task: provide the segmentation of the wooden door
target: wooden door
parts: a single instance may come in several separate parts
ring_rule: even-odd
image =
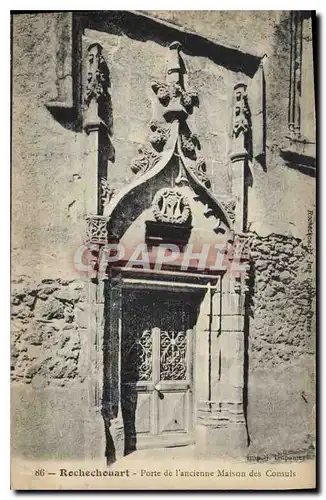
[[[124,296],[122,338],[122,404],[125,430],[126,453],[142,447],[179,445],[193,443],[193,377],[192,373],[193,353],[192,306],[184,294],[161,292],[139,292],[129,292]]]

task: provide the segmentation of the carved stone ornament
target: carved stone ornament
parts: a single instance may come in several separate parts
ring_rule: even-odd
[[[168,126],[166,126],[166,124],[153,120],[150,124],[151,133],[149,138],[150,142],[155,150],[161,152],[169,136],[170,130]]]
[[[231,199],[229,200],[221,201],[222,204],[230,219],[233,224],[235,220],[235,215],[236,201],[235,199]]]
[[[249,260],[251,257],[251,251],[252,247],[255,237],[254,233],[247,232],[245,233],[237,233],[235,237],[236,247],[237,247],[237,251],[241,257],[242,260]]]
[[[108,239],[107,222],[107,218],[103,216],[97,215],[87,216],[86,219],[87,223],[86,234],[86,243],[95,243],[101,245],[106,244]]]
[[[152,84],[152,88],[160,103],[167,109],[164,115],[167,119],[187,117],[192,111],[193,107],[198,105],[198,96],[197,92],[184,90],[178,82],[169,84],[161,82],[153,81]]]
[[[202,183],[209,189],[211,186],[210,180],[206,172],[206,163],[204,157],[200,156],[198,156],[196,161],[195,164],[190,165],[193,172]]]
[[[181,61],[179,53],[182,45],[178,42],[174,42],[170,44],[169,49],[166,83],[154,81],[152,83],[152,90],[156,95],[161,105],[164,107],[163,114],[164,119],[168,122],[175,120],[184,121],[192,111],[194,106],[198,106],[198,94],[195,92],[186,90],[184,87],[183,80],[184,66]]]
[[[101,206],[102,210],[105,204],[110,202],[111,198],[114,196],[115,192],[116,191],[112,188],[110,186],[106,178],[101,178]]]
[[[152,206],[155,219],[160,222],[166,222],[176,224],[185,224],[189,219],[191,214],[190,207],[188,200],[181,192],[174,188],[163,188],[156,193],[153,200]]]
[[[249,130],[249,123],[250,113],[248,105],[248,101],[246,89],[247,88],[245,84],[239,84],[234,87],[235,97],[234,109],[233,120],[233,129],[232,133],[235,138],[238,138],[241,133],[246,134]]]
[[[160,159],[160,155],[155,151],[145,146],[138,147],[138,155],[133,161],[131,166],[131,170],[136,174],[143,174],[152,168]]]
[[[106,99],[108,95],[109,77],[108,68],[102,54],[102,47],[97,43],[89,45],[87,56],[87,82],[84,94],[84,104],[88,107],[93,99],[97,102],[102,99]]]
[[[186,121],[194,106],[198,106],[199,102],[197,93],[185,89],[183,75],[185,71],[184,64],[179,54],[181,46],[180,42],[174,42],[169,45],[166,82],[152,82],[152,90],[156,94],[158,102],[154,103],[154,118],[150,123],[150,131],[149,140],[151,147],[142,146],[138,151],[139,155],[132,161],[131,170],[136,174],[144,174],[154,167],[161,157],[158,153],[164,154],[164,149],[168,143],[169,148],[173,147],[171,142],[173,123],[178,122],[178,131],[175,137],[174,156],[180,158],[180,148],[185,157],[189,160],[188,165],[194,175],[203,183],[206,188],[210,188],[210,181],[207,175],[205,161],[198,152],[201,148],[198,136],[191,132]],[[187,183],[187,177],[185,167],[179,162],[179,172],[176,178],[176,183],[181,185]]]
[[[198,136],[192,130],[195,120],[189,118],[189,107],[194,106],[198,100],[197,93],[185,91],[186,69],[179,52],[180,44],[173,43],[169,46],[166,84],[154,82],[152,88],[157,98],[152,100],[153,110],[148,144],[138,148],[138,155],[132,162],[131,169],[137,176],[129,185],[114,196],[103,212],[109,220],[109,231],[120,239],[130,225],[130,211],[134,210],[137,202],[137,213],[147,210],[151,197],[149,193],[156,193],[152,201],[152,210],[153,216],[146,220],[145,240],[154,244],[160,241],[176,241],[186,244],[190,236],[192,216],[190,205],[186,197],[184,187],[199,197],[198,201],[204,204],[204,217],[215,217],[211,227],[216,234],[222,234],[229,239],[233,239],[234,233],[230,219],[221,204],[210,190],[210,183]],[[124,207],[129,203],[130,210]]]
[[[196,150],[200,148],[199,139],[197,135],[195,134],[187,133],[189,134],[181,133],[181,144],[182,150],[185,156],[189,157],[191,159],[196,159]]]

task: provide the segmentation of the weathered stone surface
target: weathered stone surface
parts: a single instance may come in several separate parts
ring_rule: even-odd
[[[51,384],[63,386],[71,379],[82,380],[85,376],[79,365],[79,357],[81,348],[80,333],[85,326],[85,321],[80,326],[78,315],[76,315],[76,304],[84,298],[84,283],[46,279],[36,286],[30,285],[20,289],[13,289],[12,298],[12,343],[11,356],[12,380],[21,383],[34,383],[34,376],[38,376],[35,384],[45,386]]]
[[[313,312],[315,297],[314,278],[308,265],[309,257],[307,250],[298,239],[277,234],[273,234],[267,237],[260,237],[254,234],[251,245],[251,253],[254,270],[254,274],[252,286],[252,305],[249,331],[250,349],[250,370],[266,367],[276,366],[293,359],[297,359],[305,355],[315,335],[314,331],[307,319]]]

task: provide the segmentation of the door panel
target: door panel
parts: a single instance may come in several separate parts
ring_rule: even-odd
[[[128,453],[146,442],[145,446],[163,445],[186,443],[190,436],[193,428],[192,407],[192,348],[191,307],[176,294],[151,293],[138,291],[137,295],[129,292],[124,301],[122,340],[122,397],[125,428],[126,448]]]
[[[189,429],[186,428],[186,403],[185,405],[186,394],[183,392],[163,392],[164,396],[159,402],[159,432],[180,431],[185,432]]]
[[[151,415],[152,411],[151,407],[152,399],[150,393],[137,392],[137,402],[135,418],[136,422],[136,433],[151,433]]]

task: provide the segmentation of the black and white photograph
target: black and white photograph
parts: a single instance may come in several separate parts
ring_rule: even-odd
[[[315,10],[65,10],[59,11],[11,11],[11,488],[17,490],[285,490],[316,488],[316,53],[317,22]]]

